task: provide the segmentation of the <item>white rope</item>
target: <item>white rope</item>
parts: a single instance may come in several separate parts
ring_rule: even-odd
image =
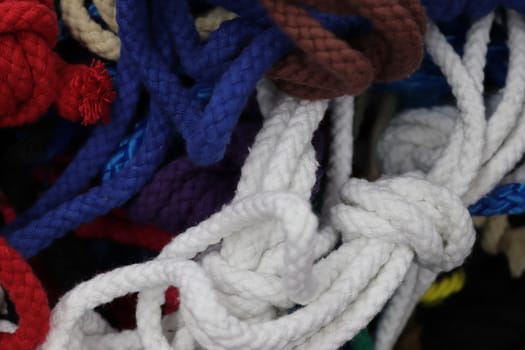
[[[457,100],[459,110],[448,106],[408,111],[395,118],[383,137],[379,148],[384,160],[384,169],[390,174],[419,170],[427,172],[434,181],[454,190],[461,198],[466,207],[475,202],[494,187],[517,163],[525,152],[525,118],[523,106],[525,99],[525,26],[522,16],[513,11],[508,11],[508,22],[510,57],[507,81],[500,100],[495,108],[488,108],[488,123],[485,133],[479,133],[474,124],[467,124],[465,120],[470,120],[482,127],[485,123],[479,120],[482,113],[476,112],[478,120],[467,118],[468,109],[481,103],[466,99],[465,91],[478,93],[477,101],[481,100],[484,64],[488,41],[488,36],[494,15],[489,15],[474,24],[468,34],[464,57],[461,62],[453,51],[435,25],[431,24],[426,39],[427,48],[432,56],[447,78]],[[435,278],[435,272],[414,265],[387,308],[378,329],[376,346],[378,350],[391,348],[416,304]],[[463,150],[457,154],[452,151],[450,146],[460,144],[458,134],[465,136],[471,132],[470,141],[485,146],[466,147],[479,155]],[[455,163],[445,156],[447,152],[461,155]],[[467,70],[469,77],[462,75],[458,81],[459,72]],[[450,167],[441,167],[444,158]],[[456,177],[464,177],[463,182]],[[459,168],[454,170],[449,165]]]
[[[511,53],[508,82],[500,104],[489,120],[489,125],[505,130],[489,137],[482,94],[483,70],[492,15],[480,20],[469,31],[463,59],[458,56],[434,24],[429,25],[426,40],[428,50],[449,81],[458,104],[458,109],[447,107],[409,111],[396,118],[383,139],[381,146],[386,168],[392,175],[373,182],[351,178],[353,98],[345,97],[332,101],[305,102],[275,91],[266,80],[258,89],[258,100],[265,120],[243,169],[234,200],[219,212],[173,239],[153,261],[123,267],[100,275],[79,285],[64,296],[52,311],[52,327],[42,350],[73,349],[233,349],[271,350],[276,349],[337,349],[368,324],[390,300],[379,327],[376,346],[378,350],[391,348],[416,302],[438,273],[459,266],[469,254],[475,238],[472,222],[466,207],[503,176],[505,172],[489,173],[487,169],[508,168],[525,149],[516,133],[523,127],[522,106],[524,96],[515,95],[523,81],[517,62],[524,62],[522,44],[515,44],[524,34],[522,17],[509,12],[509,42]],[[326,195],[320,219],[313,213],[309,201],[316,178],[317,162],[311,140],[328,107],[332,117],[332,133]],[[113,331],[92,309],[121,295],[139,292],[136,314],[137,330],[122,332]],[[170,284],[179,288],[181,304],[178,313],[162,319],[161,310],[165,290]],[[288,312],[296,303],[303,306],[293,312]]]
[[[332,207],[325,206],[324,225],[317,231],[317,219],[310,209],[309,198],[315,179],[316,161],[311,139],[328,106],[328,102],[305,102],[286,97],[263,86],[259,90],[259,101],[266,120],[244,167],[234,200],[217,214],[175,238],[154,261],[122,268],[98,276],[78,286],[63,297],[53,311],[53,327],[42,349],[171,349],[174,343],[182,349],[195,349],[198,345],[209,349],[336,349],[362,329],[383,307],[405,278],[413,260],[433,271],[451,268],[461,263],[472,245],[474,235],[469,215],[457,196],[447,189],[430,183],[415,173],[371,183],[353,178],[342,185],[350,174],[349,165],[335,166],[328,172],[330,187],[341,192],[338,200],[328,192]],[[101,318],[95,318],[96,327],[85,327],[85,313],[91,314],[94,307],[131,292],[139,292],[136,332],[118,333],[108,330]],[[351,131],[352,101],[348,97],[333,101],[334,126],[343,128],[333,132],[335,140],[330,164],[351,160]],[[169,284],[179,287],[181,304],[174,337],[170,340],[163,336],[160,307],[165,289]],[[296,303],[305,305],[289,315],[285,312]],[[343,244],[333,250],[339,236]],[[471,149],[479,145],[465,142]]]

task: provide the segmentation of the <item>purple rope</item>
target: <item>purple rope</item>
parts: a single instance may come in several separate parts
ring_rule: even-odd
[[[138,196],[128,208],[128,217],[137,222],[144,224],[153,224],[169,232],[177,233],[202,221],[232,199],[240,174],[240,170],[259,127],[259,123],[249,122],[243,122],[238,125],[232,136],[232,141],[227,150],[224,159],[217,164],[207,167],[196,167],[187,156],[183,156],[173,161],[157,172],[151,181],[146,185]]]
[[[184,137],[190,159],[199,164],[211,164],[221,159],[238,118],[257,82],[269,68],[292,48],[291,42],[276,27],[239,19],[223,26],[211,36],[206,44],[199,44],[192,15],[185,1],[141,0],[125,0],[117,2],[119,33],[122,43],[121,58],[117,68],[116,84],[118,88],[118,97],[113,107],[111,123],[97,128],[58,181],[32,208],[2,232],[12,246],[29,258],[69,231],[124,204],[144,186],[164,159],[166,148],[170,144],[171,124]],[[145,135],[133,158],[112,178],[80,195],[103,168],[117,148],[131,122],[142,107],[141,101],[147,101],[150,107]],[[191,88],[187,86],[187,72],[192,72],[197,83],[214,84],[214,90],[207,104],[195,96]],[[323,16],[327,26],[336,32],[355,28],[356,20]],[[205,81],[214,77],[219,81]]]
[[[173,161],[156,173],[151,182],[146,185],[141,192],[128,208],[128,217],[137,222],[144,224],[153,224],[165,230],[174,234],[181,232],[187,228],[197,224],[219,210],[225,204],[232,200],[241,172],[241,168],[244,163],[259,127],[259,123],[249,122],[243,122],[238,125],[233,134],[231,143],[228,148],[224,159],[218,164],[207,167],[195,167],[186,155]],[[316,156],[319,163],[323,162],[325,147],[324,128],[314,135],[313,143],[316,150]],[[317,182],[313,189],[312,197],[319,192],[321,179],[323,173],[321,167],[317,173]]]

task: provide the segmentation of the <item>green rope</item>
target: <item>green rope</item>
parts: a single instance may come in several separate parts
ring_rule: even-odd
[[[351,342],[352,348],[354,350],[372,350],[374,349],[374,345],[369,333],[367,329],[366,328],[361,331],[353,338]]]

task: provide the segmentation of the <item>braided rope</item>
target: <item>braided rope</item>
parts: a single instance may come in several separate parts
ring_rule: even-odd
[[[427,36],[427,48],[446,76],[458,102],[459,109],[448,107],[439,107],[431,109],[419,109],[406,112],[393,120],[380,145],[386,172],[392,174],[418,170],[428,171],[432,166],[429,175],[443,183],[451,182],[463,190],[463,203],[472,204],[489,191],[519,162],[525,151],[525,144],[521,135],[525,132],[525,115],[523,111],[523,102],[525,98],[525,85],[523,65],[525,58],[525,26],[522,16],[513,11],[508,11],[509,49],[510,47],[509,72],[501,101],[490,115],[486,132],[479,135],[482,148],[478,154],[449,152],[454,157],[441,156],[443,150],[451,150],[451,144],[457,149],[465,142],[457,133],[469,129],[464,126],[458,127],[457,121],[467,108],[477,108],[477,116],[481,116],[480,125],[485,123],[484,105],[481,101],[483,74],[491,24],[494,16],[491,14],[474,23],[468,34],[463,59],[456,62],[436,60],[441,52],[456,55],[437,28],[432,26],[431,35]],[[399,320],[406,320],[420,298],[437,275],[414,269],[398,291],[387,309],[378,333],[378,348],[390,348],[400,332]],[[467,178],[461,179],[449,176],[458,173],[456,169],[470,164],[470,157],[475,157],[480,166],[476,172],[459,170]],[[478,95],[478,102],[469,101],[462,97],[468,91]],[[458,67],[466,71],[463,81],[457,81]]]
[[[245,28],[243,20],[235,20],[216,31],[205,44],[200,43],[188,4],[183,1],[170,2],[158,1],[150,7],[138,0],[117,2],[121,38],[123,43],[116,79],[119,84],[118,98],[113,105],[112,122],[94,130],[93,134],[52,188],[29,210],[1,232],[11,244],[26,257],[33,255],[67,232],[108,212],[113,208],[121,206],[140,190],[153,174],[163,159],[170,136],[170,122],[174,124],[185,140],[190,159],[198,164],[210,164],[221,159],[235,124],[254,86],[266,70],[290,48],[291,43],[274,28],[261,31],[257,28]],[[135,115],[140,99],[143,86],[149,94],[148,126],[141,144],[132,160],[115,177],[79,195],[107,162],[123,137],[130,122]],[[198,81],[218,80],[207,105],[201,97],[195,97],[171,68],[178,63]],[[325,17],[325,23],[332,28],[346,28],[356,22]],[[244,41],[253,35],[257,36],[244,48]],[[172,53],[175,50],[186,53],[180,57]],[[239,31],[239,26],[247,30]],[[173,43],[170,36],[176,39]]]
[[[0,127],[17,126],[33,122],[46,113],[54,102],[60,115],[67,119],[88,124],[96,123],[100,119],[107,121],[110,105],[114,97],[111,81],[101,62],[95,62],[89,67],[82,65],[69,65],[52,50],[58,38],[58,27],[56,15],[53,9],[52,1],[38,1],[34,0],[22,1],[7,0],[0,3],[0,33],[3,49],[1,53],[0,66]]]
[[[218,210],[233,198],[235,188],[240,176],[240,170],[245,160],[258,128],[255,123],[240,123],[232,135],[232,142],[229,146],[224,159],[219,163],[213,166],[204,168],[196,167],[185,155],[171,162],[157,172],[150,182],[146,185],[138,196],[127,207],[128,216],[136,222],[146,224],[154,224],[168,232],[179,233],[205,219]]]
[[[5,228],[2,233],[25,256],[31,256],[71,229],[90,221],[114,208],[122,205],[146,183],[162,160],[170,137],[169,117],[175,117],[186,124],[183,134],[189,139],[190,156],[203,158],[207,162],[220,159],[229,137],[228,131],[232,128],[251,91],[246,85],[254,84],[286,44],[281,40],[274,41],[278,33],[270,31],[262,34],[258,44],[266,42],[262,47],[275,47],[273,51],[263,49],[256,43],[244,51],[232,67],[220,65],[214,70],[223,80],[218,84],[218,93],[213,96],[204,113],[198,110],[203,102],[192,100],[177,77],[168,70],[175,58],[172,54],[161,58],[161,53],[154,50],[146,37],[148,24],[144,14],[148,12],[135,4],[125,2],[119,13],[126,19],[120,22],[120,32],[125,43],[122,56],[118,66],[117,81],[122,82],[119,86],[118,97],[113,106],[113,121],[107,125],[97,128],[58,181],[28,212],[23,214],[11,225]],[[134,116],[140,97],[141,85],[144,78],[151,95],[161,97],[161,101],[152,98],[148,126],[142,142],[131,162],[112,179],[82,195],[77,195],[89,185],[90,181],[104,166],[122,138],[130,121]],[[160,27],[168,23],[175,26],[174,31],[184,28],[190,38],[185,38],[180,30],[182,44],[193,37],[198,38],[187,5],[183,2],[170,2],[169,14],[176,13],[181,19],[175,22],[172,17],[164,23],[161,16],[151,16],[157,19],[153,24]],[[216,55],[210,56],[198,46],[184,51],[194,56],[190,61],[195,65],[196,77],[210,71],[210,59],[229,59],[238,48],[234,43],[232,50],[217,50],[225,56]],[[231,38],[231,33],[239,31],[234,26],[225,28],[206,44],[205,49],[215,52],[217,45],[224,45],[224,38]],[[246,66],[248,61],[255,71],[253,76],[239,82],[238,67]],[[193,149],[192,141],[205,144],[203,149]],[[209,143],[218,138],[217,142],[222,145],[218,149]],[[217,125],[212,124],[213,119],[220,121],[226,117],[230,118]],[[153,40],[159,40],[165,44],[164,37],[155,35]],[[268,63],[260,62],[261,58],[266,59]],[[164,10],[164,3],[158,10]],[[167,80],[159,81],[162,76]],[[227,74],[218,74],[225,70]],[[239,89],[230,89],[236,85]],[[141,49],[145,44],[148,49]],[[263,64],[252,64],[257,61]]]
[[[118,30],[118,26],[116,18],[116,0],[94,0],[93,2],[101,18],[108,27],[108,29],[103,28],[99,23],[92,19],[84,5],[83,0],[61,0],[60,5],[62,18],[65,24],[69,29],[73,37],[80,42],[91,51],[99,56],[112,61],[117,61],[120,56],[121,42],[117,34]],[[230,20],[236,17],[234,13],[218,8],[203,15],[198,16],[195,21],[196,28],[202,38],[207,39],[212,31],[218,29],[222,22]]]
[[[13,333],[5,332],[0,332],[0,343],[5,350],[34,350],[44,341],[50,326],[49,324],[50,312],[45,292],[29,266],[16,251],[9,247],[4,239],[0,237],[0,282],[14,304],[19,318],[18,325]]]
[[[302,1],[325,12],[352,15],[359,15],[369,19],[374,27],[372,32],[364,37],[356,40],[355,44],[362,52],[355,50],[347,43],[325,29],[313,18],[308,14],[307,10],[294,4],[300,1],[278,0],[261,0],[272,18],[303,52],[290,54],[269,72],[269,77],[276,80],[279,88],[292,95],[308,99],[332,98],[346,94],[355,95],[363,92],[375,79],[384,80],[395,80],[405,77],[417,69],[423,56],[423,39],[425,27],[425,18],[423,10],[417,1],[377,0],[369,0],[346,2]]]
[[[121,347],[139,342],[144,348],[167,349],[174,347],[195,348],[197,342],[205,348],[252,349],[335,349],[358,333],[381,309],[403,279],[416,255],[419,264],[438,271],[456,266],[464,259],[475,237],[468,213],[454,194],[417,176],[409,175],[380,181],[374,184],[354,179],[347,182],[348,175],[338,173],[349,170],[347,165],[328,172],[334,191],[343,191],[339,201],[331,200],[332,209],[325,207],[319,232],[308,201],[315,178],[316,161],[311,139],[328,105],[326,101],[306,103],[283,96],[264,86],[258,91],[261,110],[267,119],[243,168],[236,195],[232,203],[197,226],[176,237],[154,261],[115,270],[79,285],[62,299],[53,312],[54,327],[43,349],[98,346]],[[101,332],[91,335],[83,331],[83,315],[97,305],[132,291],[139,291],[137,310],[137,330],[125,333]],[[172,339],[162,337],[160,306],[163,302],[165,286],[175,284],[180,292],[180,310],[173,326],[176,331]],[[351,131],[353,99],[343,98],[333,102],[332,115],[339,129]],[[352,134],[334,130],[335,144],[343,150],[332,155],[337,160],[351,159]],[[475,115],[472,107],[464,125],[483,124],[482,114]],[[481,148],[477,131],[466,135],[468,147]],[[305,305],[292,313],[279,317],[295,303]],[[420,197],[435,204],[419,206]],[[344,244],[332,252],[340,236]],[[458,68],[458,82],[466,79]],[[199,263],[189,261],[200,252]],[[99,319],[97,328],[102,329],[105,322]],[[441,224],[445,217],[452,226]],[[222,241],[217,249],[209,248]],[[471,98],[478,97],[472,89]]]

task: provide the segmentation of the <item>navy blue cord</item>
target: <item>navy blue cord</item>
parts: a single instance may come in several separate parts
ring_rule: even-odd
[[[172,125],[185,139],[188,153],[197,164],[210,164],[221,159],[235,125],[256,84],[269,68],[293,48],[291,41],[275,26],[270,23],[263,25],[265,18],[255,22],[240,18],[224,25],[211,35],[207,43],[200,43],[187,2],[156,0],[148,1],[129,0],[116,2],[122,48],[115,78],[118,96],[113,106],[111,123],[94,128],[92,135],[51,189],[43,195],[33,207],[0,232],[25,258],[32,256],[69,231],[124,204],[144,186],[164,159],[165,154],[173,139]],[[85,191],[115,153],[137,115],[141,115],[144,103],[149,106],[144,134],[133,149],[133,155],[123,162],[117,172],[107,176],[100,184]],[[326,27],[336,33],[354,28],[360,24],[358,20],[347,17],[319,16]]]
[[[450,21],[463,14],[464,14],[473,19],[478,19],[488,14],[499,6],[509,8],[525,14],[525,1],[521,0],[422,0],[422,4],[425,6],[428,17],[433,20],[438,21]]]

